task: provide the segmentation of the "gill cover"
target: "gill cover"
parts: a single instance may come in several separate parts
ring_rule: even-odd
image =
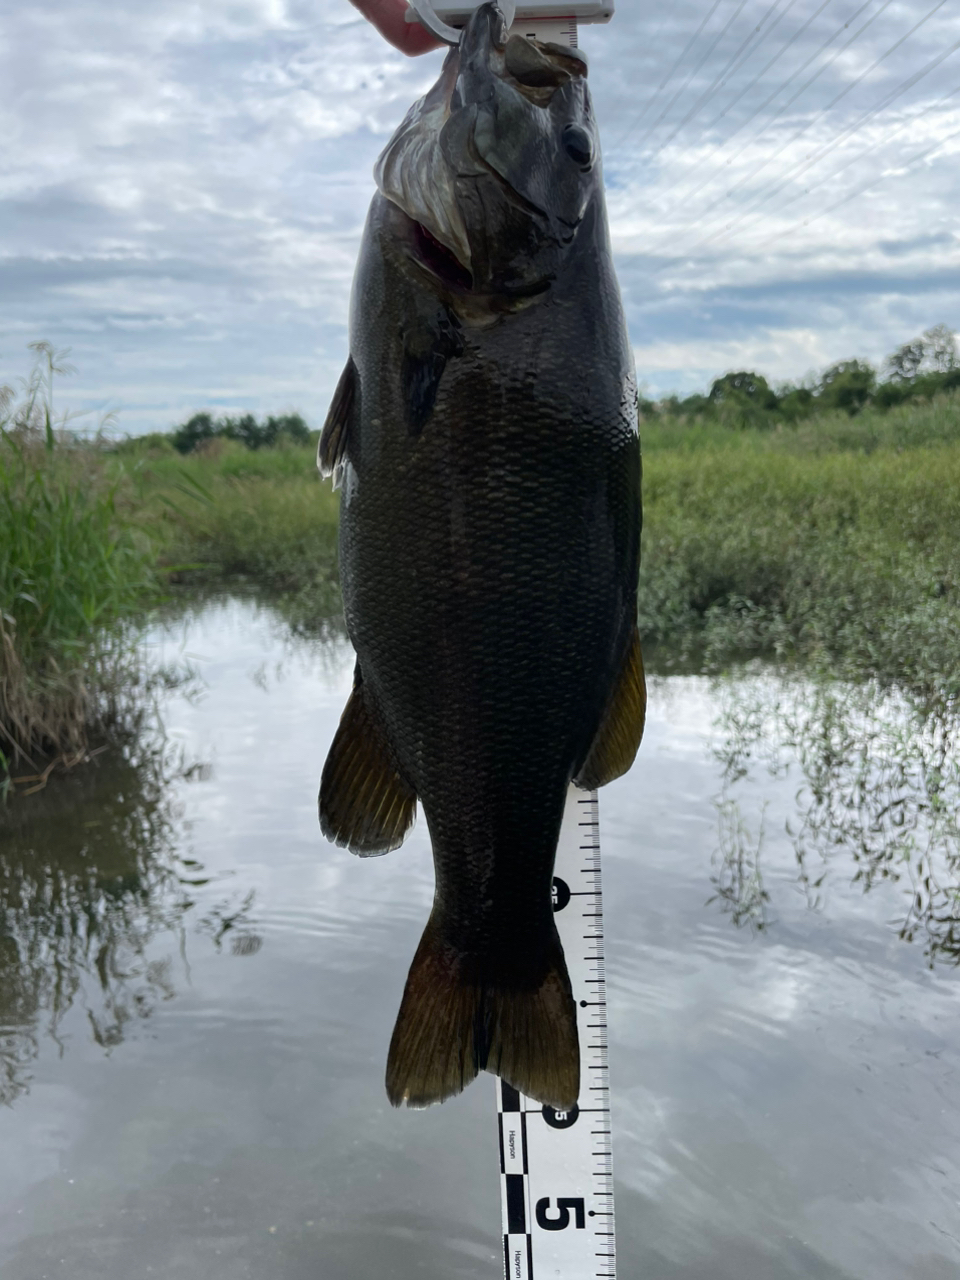
[[[458,51],[454,48],[448,55],[437,83],[423,98],[414,103],[376,163],[374,175],[379,191],[413,220],[426,227],[434,237],[449,249],[469,271],[470,265],[470,249],[465,227],[454,196],[454,175],[438,144],[439,135],[449,116],[451,98],[455,90],[459,67]]]

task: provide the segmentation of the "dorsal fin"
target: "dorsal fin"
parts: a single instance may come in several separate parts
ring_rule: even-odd
[[[327,477],[332,476],[334,490],[340,487],[345,463],[350,424],[357,391],[358,377],[357,370],[352,357],[349,357],[337,385],[321,434],[318,447],[317,464],[322,476]]]

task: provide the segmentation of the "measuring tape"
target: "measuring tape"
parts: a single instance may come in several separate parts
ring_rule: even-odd
[[[498,1079],[497,1085],[505,1280],[608,1280],[616,1275],[612,1157],[598,803],[597,794],[569,789],[556,858],[553,887],[555,920],[565,954],[578,1014],[581,1066],[580,1105],[569,1112],[560,1112],[529,1099]]]

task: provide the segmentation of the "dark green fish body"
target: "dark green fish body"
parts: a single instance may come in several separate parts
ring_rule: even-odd
[[[358,657],[356,685],[324,772],[320,815],[326,834],[362,853],[383,852],[401,842],[419,798],[430,829],[437,879],[435,907],[410,973],[387,1068],[390,1100],[419,1106],[456,1092],[484,1066],[546,1103],[570,1107],[579,1089],[576,1018],[550,904],[553,864],[568,784],[597,785],[629,767],[642,730],[642,677],[635,629],[640,523],[640,464],[633,368],[609,248],[585,85],[575,60],[532,47],[540,97],[557,76],[548,107],[523,96],[520,109],[548,116],[554,134],[574,126],[576,159],[554,144],[548,162],[576,173],[575,210],[552,240],[523,194],[484,171],[450,126],[441,138],[454,156],[454,196],[465,210],[461,240],[405,192],[402,207],[383,170],[368,220],[354,290],[350,357],[321,444],[321,463],[342,476],[341,571],[346,620]],[[447,122],[461,126],[471,66],[502,58],[505,43],[497,11],[488,4],[478,12],[440,77]],[[484,125],[474,102],[468,130],[473,141]]]

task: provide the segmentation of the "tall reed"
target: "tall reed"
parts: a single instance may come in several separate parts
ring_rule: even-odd
[[[108,475],[96,445],[72,443],[63,420],[54,419],[52,400],[53,377],[64,367],[48,344],[36,344],[39,359],[19,401],[7,387],[0,409],[0,778],[26,762],[42,778],[52,762],[72,763],[86,752],[91,734],[116,714],[121,687],[132,676],[130,621],[157,587],[150,541],[130,528],[117,509],[124,473]]]

